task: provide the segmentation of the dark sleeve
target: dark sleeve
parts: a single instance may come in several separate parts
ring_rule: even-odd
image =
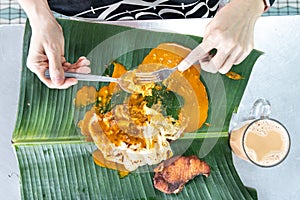
[[[270,0],[270,6],[272,6],[275,1],[276,0]]]
[[[73,0],[48,0],[48,4],[51,10],[64,15],[69,16],[73,16],[77,14],[91,9],[91,8],[95,8],[109,5],[121,1],[119,0]],[[92,17],[96,17],[94,16],[89,16]]]
[[[86,11],[84,10],[90,9],[91,3],[89,0],[52,0],[48,0],[48,3],[51,10],[64,15],[70,16],[75,14],[79,12]]]
[[[51,10],[64,15],[88,18],[96,18],[99,20],[107,20],[114,21],[122,19],[130,20],[157,19],[165,19],[188,18],[200,18],[204,17],[206,18],[213,17],[218,10],[219,0],[130,0],[66,0],[48,0],[48,3]]]

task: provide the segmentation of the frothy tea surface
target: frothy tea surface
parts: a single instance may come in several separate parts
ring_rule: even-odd
[[[246,153],[252,161],[260,165],[265,166],[275,165],[283,159],[284,159],[289,150],[289,139],[288,134],[285,128],[277,122],[269,119],[265,119],[263,120],[259,120],[254,122],[246,131],[243,142],[244,142],[244,146]]]

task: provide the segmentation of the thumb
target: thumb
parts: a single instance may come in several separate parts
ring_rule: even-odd
[[[50,77],[53,83],[57,86],[59,86],[63,84],[65,79],[64,76],[64,71],[61,62],[62,57],[60,51],[56,51],[52,48],[45,48],[45,52],[48,58],[49,65],[49,69]]]

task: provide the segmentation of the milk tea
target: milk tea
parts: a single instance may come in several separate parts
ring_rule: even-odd
[[[230,135],[230,145],[234,153],[241,158],[246,160],[250,160],[256,164],[262,166],[272,166],[277,164],[285,158],[288,153],[290,145],[290,139],[287,131],[281,124],[274,120],[266,119],[260,119],[262,120],[251,121],[247,121],[241,126],[233,130]]]

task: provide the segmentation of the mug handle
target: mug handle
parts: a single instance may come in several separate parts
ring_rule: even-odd
[[[253,105],[253,106],[250,112],[249,116],[249,120],[264,118],[269,118],[269,117],[271,113],[271,106],[270,102],[267,99],[263,98],[259,98],[261,99],[257,99]]]

